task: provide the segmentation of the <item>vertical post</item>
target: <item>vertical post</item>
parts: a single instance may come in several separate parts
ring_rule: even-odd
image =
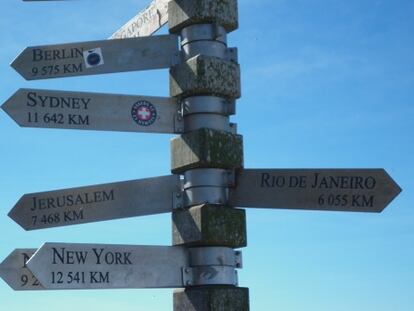
[[[220,247],[240,248],[247,246],[246,222],[245,211],[228,206],[228,188],[234,185],[234,176],[235,170],[243,167],[243,147],[242,136],[236,134],[236,125],[229,123],[229,116],[235,113],[235,100],[240,97],[240,70],[237,60],[237,50],[227,48],[227,33],[238,28],[238,17],[237,0],[171,0],[169,4],[169,27],[170,33],[180,34],[182,57],[181,62],[170,69],[170,94],[181,102],[184,121],[184,133],[171,141],[172,173],[184,175],[184,209],[174,211],[172,215],[173,229],[173,244],[189,247]],[[249,293],[247,288],[240,288],[235,285],[224,285],[192,286],[189,282],[187,288],[174,292],[174,311],[249,311]]]

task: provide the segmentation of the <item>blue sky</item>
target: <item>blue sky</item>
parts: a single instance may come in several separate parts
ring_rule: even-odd
[[[323,0],[240,0],[239,4],[240,28],[229,36],[229,45],[238,47],[242,74],[242,97],[237,103],[237,115],[232,118],[244,138],[245,166],[249,168],[385,168],[404,190],[381,214],[371,214],[248,209],[248,247],[244,249],[244,268],[239,273],[240,285],[250,288],[251,310],[316,311],[391,311],[410,311],[414,309],[413,293],[414,267],[414,181],[414,93],[414,5],[413,1]],[[171,245],[171,222],[168,214],[27,232],[7,217],[7,213],[24,193],[166,175],[170,173],[169,135],[20,128],[2,111],[0,117],[0,231],[0,259],[5,258],[14,248],[38,247],[45,242],[107,243],[120,244]],[[147,5],[149,1],[127,0],[89,0],[31,3],[15,0],[3,0],[0,12],[0,81],[0,102],[4,102],[20,87],[160,96],[168,96],[168,70],[161,70],[27,82],[8,65],[26,46],[104,39]],[[96,308],[103,310],[172,310],[172,290],[147,290],[14,292],[4,282],[0,282],[0,304],[4,310],[65,310]]]

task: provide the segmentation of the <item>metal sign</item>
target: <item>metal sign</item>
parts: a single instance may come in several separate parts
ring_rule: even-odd
[[[188,267],[188,251],[183,247],[160,246],[105,245],[101,244],[80,244],[46,243],[38,250],[28,263],[29,268],[39,280],[46,289],[98,289],[121,288],[174,288],[183,287],[182,267]]]
[[[189,249],[185,247],[175,246],[142,246],[122,245],[88,244],[46,243],[34,254],[27,264],[30,269],[46,289],[97,289],[120,288],[177,288],[190,285],[194,286],[205,285],[237,285],[237,269],[242,267],[241,252],[225,247],[202,247]]]
[[[149,6],[140,12],[123,26],[112,35],[109,39],[118,39],[138,37],[149,36],[155,32],[168,22],[168,2],[171,0],[153,0]]]
[[[237,177],[237,184],[235,188],[230,190],[230,205],[234,206],[245,207],[279,208],[294,209],[341,211],[366,212],[380,212],[401,192],[400,188],[383,169],[248,169],[240,171]]]
[[[173,65],[178,51],[178,40],[176,35],[164,35],[158,36],[117,40],[112,40],[94,41],[56,45],[28,47],[12,62],[11,66],[27,80],[31,80],[64,77],[110,73],[140,70],[167,68]]]
[[[157,133],[180,133],[183,127],[182,119],[179,115],[179,106],[174,99],[163,97],[135,96],[108,94],[28,89],[20,89],[9,99],[3,104],[2,109],[22,127],[56,128],[73,129],[140,132]]]
[[[0,265],[0,276],[9,286],[15,290],[19,291],[34,290],[43,290],[44,288],[29,270],[26,265],[31,256],[36,252],[36,249],[15,249]]]
[[[166,176],[121,182],[90,186],[45,192],[26,194],[18,201],[8,215],[16,222],[26,230],[31,230],[93,222],[129,217],[171,212],[173,208],[173,198],[180,190],[180,179],[178,175]]]

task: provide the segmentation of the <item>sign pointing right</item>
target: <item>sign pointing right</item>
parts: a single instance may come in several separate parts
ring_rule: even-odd
[[[401,192],[400,188],[384,169],[246,169],[239,172],[237,178],[237,184],[235,188],[230,190],[230,205],[241,207],[278,208],[315,210],[366,212],[380,212]]]
[[[119,39],[137,37],[149,36],[155,32],[163,26],[168,20],[168,2],[171,0],[153,0],[145,9],[140,12],[112,35],[109,39]]]

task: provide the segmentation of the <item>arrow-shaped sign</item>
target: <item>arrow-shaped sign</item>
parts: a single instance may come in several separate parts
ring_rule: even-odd
[[[163,97],[134,96],[122,95],[59,91],[28,89],[20,89],[7,101],[3,104],[2,109],[22,127],[58,128],[71,129],[94,130],[124,131],[137,132],[166,133],[179,133],[183,130],[182,119],[178,114],[179,109],[178,105],[174,99]]]
[[[111,39],[131,38],[136,37],[150,36],[168,22],[168,2],[171,0],[153,0],[150,5],[140,12],[123,26],[113,34],[110,38]]]
[[[36,251],[36,249],[15,249],[0,265],[0,276],[9,286],[15,290],[19,291],[32,290],[43,290],[44,288],[29,270],[26,264],[31,257]]]
[[[38,250],[28,263],[28,267],[46,289],[98,289],[121,288],[174,288],[183,287],[182,274],[182,268],[188,266],[188,250],[182,247],[160,246],[141,246],[121,245],[85,244],[46,243]]]
[[[28,47],[15,59],[11,65],[18,72],[27,80],[31,80],[64,77],[110,73],[141,70],[167,68],[173,65],[178,51],[178,40],[176,35],[162,35],[160,36],[114,40],[93,41],[55,45]]]
[[[273,208],[340,211],[367,212],[380,212],[401,192],[400,188],[383,169],[247,169],[239,171],[236,188],[230,190],[230,202],[231,206],[248,207]]]
[[[171,212],[173,208],[173,196],[180,191],[180,179],[178,175],[166,176],[106,184],[29,194],[25,194],[8,214],[11,218],[26,230],[31,230],[93,222],[129,217]]]
[[[87,244],[46,243],[32,256],[27,265],[43,286],[47,289],[98,289],[121,288],[178,288],[190,285],[235,285],[237,281],[236,268],[240,268],[240,253],[226,247],[190,248],[175,246],[141,246],[123,245]]]

